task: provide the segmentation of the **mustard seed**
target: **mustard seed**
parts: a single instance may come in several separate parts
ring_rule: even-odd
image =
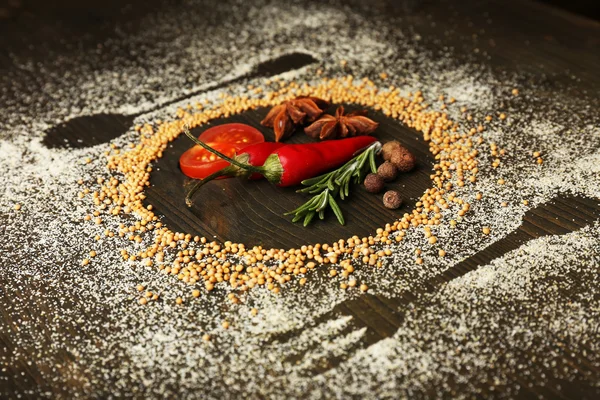
[[[203,282],[208,292],[212,291],[216,283],[229,282],[232,287],[244,291],[256,286],[265,286],[276,294],[292,276],[304,274],[320,264],[336,264],[347,256],[355,260],[364,259],[365,264],[381,266],[380,255],[374,255],[373,246],[378,243],[390,244],[393,238],[401,242],[405,231],[412,227],[437,225],[443,222],[441,211],[448,209],[454,204],[465,206],[464,201],[451,192],[453,187],[476,181],[477,169],[477,153],[469,136],[484,130],[482,125],[467,130],[451,120],[445,112],[430,112],[425,105],[423,93],[419,91],[404,98],[395,88],[378,91],[373,82],[365,78],[355,85],[352,75],[345,78],[328,79],[316,85],[300,85],[296,82],[286,82],[280,79],[272,79],[278,88],[264,90],[261,98],[238,97],[220,93],[221,100],[212,102],[207,99],[193,107],[182,107],[174,120],[141,125],[136,129],[142,134],[123,151],[114,148],[107,162],[108,169],[121,171],[126,179],[120,183],[116,178],[96,182],[102,187],[92,194],[92,201],[98,208],[91,219],[98,224],[102,223],[100,212],[105,208],[110,216],[134,213],[141,220],[130,227],[120,226],[117,234],[136,243],[142,243],[144,232],[152,231],[155,236],[155,245],[136,254],[120,253],[124,259],[134,261],[139,258],[149,265],[147,261],[155,260],[160,271],[189,284]],[[259,107],[278,105],[292,94],[320,97],[334,103],[368,104],[422,133],[436,159],[432,176],[433,186],[420,197],[420,205],[397,221],[377,230],[376,235],[362,238],[355,236],[345,242],[312,245],[290,250],[247,248],[242,244],[227,242],[222,246],[205,238],[172,231],[159,222],[151,207],[144,206],[144,189],[149,183],[151,168],[149,164],[162,155],[165,146],[182,133],[183,122],[194,128],[214,119]],[[390,161],[394,152],[406,150],[397,142],[384,143],[383,156],[386,161]],[[164,265],[164,251],[181,252],[170,265]],[[226,264],[228,255],[237,255],[243,260],[239,267]],[[503,150],[494,145],[494,162],[498,167]],[[187,246],[192,241],[203,246],[192,255]],[[344,278],[355,270],[342,265]],[[414,166],[414,156],[408,156],[408,167]],[[90,194],[89,188],[81,187],[81,194]],[[463,216],[469,209],[462,207],[458,213]],[[306,277],[299,277],[300,285],[306,284]],[[484,138],[478,137],[475,141],[481,145]],[[456,226],[456,220],[450,220],[450,227]],[[460,107],[463,114],[467,111],[465,107]],[[278,266],[269,264],[272,259]]]

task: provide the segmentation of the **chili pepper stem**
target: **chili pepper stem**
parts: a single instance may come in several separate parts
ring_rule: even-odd
[[[261,172],[266,179],[270,182],[275,183],[279,183],[284,172],[284,169],[281,163],[280,157],[276,154],[272,154],[267,157],[264,163],[262,167],[261,167],[263,171]]]
[[[192,198],[197,191],[205,184],[212,180],[222,176],[235,176],[239,173],[239,169],[233,166],[229,166],[211,174],[195,183],[195,184],[188,192],[185,199],[186,205],[189,207],[191,207],[193,203]]]

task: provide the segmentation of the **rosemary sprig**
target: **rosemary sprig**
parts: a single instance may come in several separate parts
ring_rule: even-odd
[[[349,186],[353,177],[355,183],[361,183],[368,169],[372,172],[376,172],[375,155],[380,151],[382,146],[380,142],[375,142],[368,147],[341,167],[328,173],[301,182],[308,187],[298,190],[299,193],[306,193],[315,195],[308,201],[298,208],[285,214],[287,215],[294,215],[292,222],[297,222],[303,219],[303,225],[307,226],[317,214],[321,220],[325,218],[325,211],[328,206],[332,209],[340,224],[344,225],[345,221],[340,208],[334,198],[339,195],[342,201],[349,195]]]

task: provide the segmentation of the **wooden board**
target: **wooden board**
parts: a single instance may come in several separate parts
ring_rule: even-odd
[[[417,199],[430,185],[429,176],[432,170],[433,158],[420,134],[382,115],[372,112],[373,118],[380,123],[376,137],[385,142],[394,139],[399,140],[417,156],[420,165],[409,173],[402,174],[395,182],[388,184],[386,188],[399,190],[406,200],[403,206],[397,210],[386,209],[382,202],[382,194],[371,194],[360,185],[352,185],[351,201],[339,202],[347,222],[344,226],[339,224],[332,212],[328,212],[324,221],[315,221],[305,229],[301,223],[293,224],[290,217],[283,214],[296,208],[309,199],[307,195],[295,193],[295,188],[279,188],[265,181],[248,181],[236,179],[219,180],[206,185],[195,195],[193,208],[186,208],[184,200],[187,191],[194,182],[181,174],[178,164],[178,156],[189,147],[191,142],[185,137],[178,138],[157,163],[151,178],[151,186],[147,191],[147,201],[166,217],[166,222],[172,229],[214,237],[222,241],[228,240],[252,246],[259,245],[270,248],[297,248],[303,245],[318,243],[331,243],[356,235],[367,236],[387,223],[392,222],[413,206]],[[274,140],[272,131],[259,125],[267,110],[256,110],[223,120],[222,122],[243,122],[261,129],[269,141]],[[314,141],[299,131],[289,142],[298,143]],[[197,135],[204,129],[197,129],[193,133]],[[354,108],[347,107],[348,112]]]
[[[525,3],[514,0],[450,5],[433,2],[409,2],[409,10],[415,17],[410,20],[424,32],[434,36],[452,32],[447,39],[460,51],[473,51],[474,46],[491,56],[490,64],[495,68],[521,69],[535,73],[561,73],[568,70],[581,79],[572,83],[582,91],[600,92],[599,24],[537,3]],[[177,170],[177,155],[190,144],[180,137],[167,152],[152,175],[153,187],[148,189],[148,202],[154,205],[173,229],[195,232],[247,243],[278,247],[293,247],[306,243],[306,231],[290,223],[282,214],[302,203],[305,197],[290,190],[276,189],[265,182],[253,183],[231,180],[210,183],[197,197],[193,208],[187,209],[183,202],[186,180]],[[420,163],[416,171],[401,178],[390,187],[400,188],[408,203],[399,212],[383,209],[377,196],[366,193],[359,187],[354,187],[352,203],[341,205],[349,223],[342,228],[330,215],[325,223],[310,228],[310,242],[329,242],[355,234],[367,234],[409,208],[414,198],[429,186],[430,155],[419,134],[390,121],[379,114],[373,114],[381,124],[380,134],[382,139],[399,138],[417,153]],[[560,197],[527,213],[522,226],[507,238],[483,250],[423,287],[424,294],[443,282],[461,275],[511,250],[527,240],[549,234],[571,232],[597,219],[600,211],[597,201],[592,199]],[[363,345],[367,346],[393,334],[402,321],[402,307],[409,301],[414,301],[421,293],[408,293],[405,298],[388,298],[366,295],[336,307],[331,314],[354,315],[356,326],[368,327],[368,334]],[[90,121],[84,119],[68,127],[68,136],[49,136],[45,143],[52,146],[63,146],[65,137],[72,145],[89,146],[111,139],[105,133],[128,128],[130,116],[102,115]],[[34,382],[55,394],[68,395],[69,389],[44,382],[40,373],[28,367],[27,358],[22,357],[12,371],[19,371],[8,384],[21,390]],[[593,397],[598,393],[591,387],[574,383],[565,383],[563,397]],[[25,33],[17,26],[6,26],[1,44],[18,52],[28,51],[12,44],[10,38]],[[23,309],[22,320],[44,320],[40,310],[48,311],[45,304],[31,304]],[[226,120],[245,122],[257,127],[266,110],[256,110]],[[524,389],[523,397],[534,394],[557,398],[556,393],[535,389],[530,392]],[[28,304],[28,293],[40,288],[24,288],[20,298],[11,300]],[[81,19],[82,13],[66,9],[62,19]],[[325,360],[323,368],[315,368],[315,374],[339,364],[339,360]],[[3,325],[12,326],[17,323],[13,315],[2,313]],[[0,331],[0,342],[10,345],[10,332]],[[102,37],[107,33],[102,29],[93,29],[92,34]],[[481,35],[476,44],[464,39],[473,35]],[[10,68],[9,58],[0,58],[4,68]],[[27,12],[35,22],[36,10],[33,6]],[[487,24],[485,15],[493,16],[494,24]],[[280,340],[287,340],[298,333],[290,332]],[[69,355],[63,354],[57,363],[68,360]],[[65,31],[57,28],[56,35],[65,35]],[[0,306],[9,306],[10,302],[0,301]],[[301,134],[294,141],[307,140]],[[38,17],[38,21],[48,22],[46,17]],[[107,19],[113,13],[100,13]],[[283,234],[272,235],[275,230]]]

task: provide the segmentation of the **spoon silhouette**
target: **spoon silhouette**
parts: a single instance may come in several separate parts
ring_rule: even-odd
[[[308,53],[293,52],[259,63],[249,72],[215,84],[166,102],[138,113],[129,115],[102,113],[77,117],[59,124],[49,129],[42,140],[43,144],[49,148],[83,148],[105,143],[125,133],[131,126],[136,117],[156,110],[206,91],[215,90],[246,79],[253,78],[274,76],[286,72],[299,69],[319,61]]]

